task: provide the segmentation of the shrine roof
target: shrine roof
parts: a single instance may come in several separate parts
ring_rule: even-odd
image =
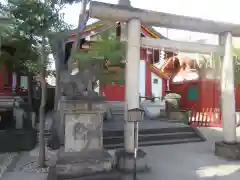
[[[151,72],[155,73],[156,75],[164,79],[170,79],[170,76],[166,73],[161,70],[153,65],[151,65],[150,69],[151,67]]]
[[[116,27],[116,23],[106,22],[100,20],[96,22],[86,26],[81,36],[83,38],[87,37],[88,36],[93,36],[98,34],[102,32],[111,28],[115,28]],[[141,27],[142,32],[141,33],[146,37],[155,38],[168,39],[160,33],[155,30],[155,29],[144,24],[142,24]],[[75,35],[76,30],[71,30],[73,31],[69,31],[67,35],[66,42],[70,42],[74,41]]]
[[[160,68],[159,66],[160,71],[161,71],[165,74],[167,74],[167,72],[171,72],[174,69],[179,67],[176,66],[182,66],[179,64],[187,64],[194,67],[194,69],[199,69],[199,66],[196,59],[193,59],[186,56],[184,57],[178,56],[174,56],[172,57],[171,57],[167,59],[166,60]]]

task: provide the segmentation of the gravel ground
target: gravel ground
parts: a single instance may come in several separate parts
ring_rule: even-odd
[[[21,152],[18,157],[13,160],[13,155],[16,155],[10,153],[2,155],[0,153],[0,180],[26,180],[26,177],[32,177],[33,180],[46,180],[47,175],[49,170],[49,167],[55,165],[57,159],[58,151],[52,151],[47,148],[46,149],[46,167],[41,169],[38,165],[38,161],[39,147],[37,147],[31,151],[25,152]],[[2,172],[6,172],[4,174],[4,176]],[[11,161],[8,159],[12,159]],[[11,164],[10,166],[8,165]]]
[[[36,161],[32,161],[34,162],[30,162],[26,164],[25,164],[20,168],[20,172],[28,172],[43,173],[47,173],[49,172],[49,168],[48,166],[45,168],[41,168],[38,166],[38,162]]]
[[[57,159],[58,151],[52,151],[47,148],[46,149],[46,167],[44,168],[40,168],[38,165],[38,161],[39,147],[36,148],[29,152],[26,152],[22,153],[21,157],[14,167],[11,171],[16,172],[29,172],[44,173],[48,173],[49,169],[49,167],[55,165]]]

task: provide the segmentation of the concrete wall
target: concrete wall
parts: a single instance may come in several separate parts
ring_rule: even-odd
[[[145,89],[146,79],[145,75],[146,67],[146,62],[144,60],[140,60],[140,73],[139,77],[140,75],[139,82],[139,91],[141,95],[141,96],[145,96]]]

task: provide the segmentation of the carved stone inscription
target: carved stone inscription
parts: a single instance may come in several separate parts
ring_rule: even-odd
[[[92,113],[70,114],[66,114],[65,117],[65,151],[68,152],[79,152],[87,150],[94,150],[98,149],[101,150],[102,148],[102,114],[100,113],[92,112]]]

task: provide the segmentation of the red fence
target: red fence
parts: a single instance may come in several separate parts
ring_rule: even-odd
[[[191,113],[189,118],[190,122],[191,125],[196,126],[221,126],[221,119],[220,102],[221,104],[220,97],[220,86],[219,81],[213,80],[206,80],[202,81],[186,82],[182,84],[172,84],[170,85],[171,91],[180,94],[182,97],[180,104],[181,109],[191,110]],[[189,88],[192,88],[195,87],[198,89],[198,98],[195,100],[190,100],[189,97]],[[240,109],[240,88],[235,89],[236,105],[236,110],[239,111]]]
[[[210,108],[202,108],[204,109],[197,111],[199,110],[193,109],[192,110],[190,114],[189,121],[191,126],[198,127],[221,127],[222,125],[221,115],[220,108],[214,108],[216,109]]]

